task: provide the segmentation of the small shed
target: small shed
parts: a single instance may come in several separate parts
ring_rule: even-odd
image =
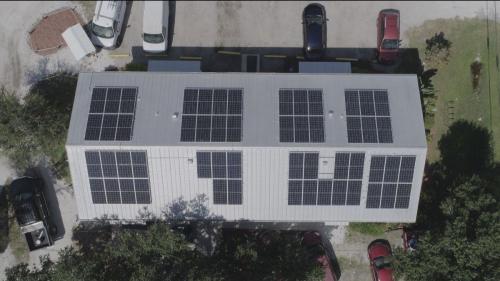
[[[89,38],[80,24],[78,23],[66,29],[62,34],[64,40],[70,49],[76,60],[80,60],[84,57],[91,53],[95,53],[96,50]]]

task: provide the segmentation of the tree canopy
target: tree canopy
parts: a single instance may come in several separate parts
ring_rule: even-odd
[[[21,100],[13,93],[9,92],[4,88],[0,88],[0,136],[0,149],[9,158],[16,169],[22,173],[27,169],[37,165],[42,159],[46,159],[59,177],[68,177],[68,170],[64,145],[66,140],[77,81],[76,75],[67,73],[58,73],[36,83],[31,87],[28,94]]]
[[[428,280],[442,280],[487,281],[500,280],[500,205],[498,195],[498,174],[492,160],[491,135],[487,130],[470,122],[458,121],[452,125],[439,142],[442,160],[426,167],[426,179],[423,184],[417,222],[411,227],[423,232],[419,235],[418,250],[405,254],[400,248],[395,251],[397,257],[396,272],[407,281]]]
[[[292,232],[236,230],[205,230],[209,234],[217,231],[221,234],[216,236],[216,248],[212,251],[205,251],[198,248],[200,241],[193,242],[193,235],[188,235],[179,226],[186,217],[210,218],[214,219],[203,204],[206,198],[199,197],[189,201],[177,200],[168,207],[163,218],[152,218],[149,226],[131,228],[111,225],[107,216],[96,222],[79,225],[73,232],[73,239],[77,242],[76,246],[63,249],[59,254],[59,259],[55,262],[46,257],[42,258],[40,268],[31,268],[26,264],[20,264],[6,270],[7,281],[49,281],[67,281],[80,280],[93,281],[104,280],[108,281],[177,280],[284,280],[316,281],[323,280],[323,272],[314,259],[317,253],[302,245],[300,236]],[[210,228],[208,221],[203,221],[200,228]],[[146,211],[145,217],[149,216]]]

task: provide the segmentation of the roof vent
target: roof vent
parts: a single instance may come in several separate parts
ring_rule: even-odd
[[[178,112],[174,112],[172,116],[173,119],[177,119],[179,115],[179,113]]]

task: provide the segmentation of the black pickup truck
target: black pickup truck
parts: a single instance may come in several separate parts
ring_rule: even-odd
[[[13,180],[10,186],[10,200],[13,205],[16,217],[22,233],[25,235],[30,251],[52,245],[54,242],[53,237],[57,232],[57,228],[52,224],[48,207],[43,191],[43,182],[41,179],[29,177],[22,177]]]

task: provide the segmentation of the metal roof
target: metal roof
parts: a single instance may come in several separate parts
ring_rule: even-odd
[[[374,74],[318,74],[296,73],[189,73],[145,72],[104,72],[100,73],[80,73],[78,81],[68,137],[66,145],[104,146],[167,146],[222,147],[339,147],[426,148],[426,143],[419,89],[416,75]],[[180,141],[184,89],[190,87],[234,87],[243,89],[243,108],[242,141],[237,143],[201,143]],[[84,138],[93,87],[99,86],[138,87],[138,95],[133,136],[132,141],[85,141]],[[279,108],[278,94],[280,88],[308,88],[323,89],[325,136],[325,143],[280,143],[279,138]],[[346,126],[345,89],[387,89],[392,121],[393,143],[348,143]],[[172,118],[175,113],[179,114],[179,118]]]

